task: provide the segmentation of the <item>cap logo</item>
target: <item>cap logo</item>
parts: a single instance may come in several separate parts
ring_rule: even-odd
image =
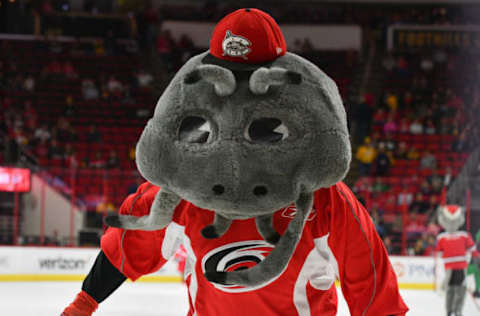
[[[232,57],[242,57],[243,59],[247,59],[246,55],[252,51],[249,47],[251,43],[247,38],[237,35],[233,34],[230,30],[227,30],[225,37],[222,43],[223,55],[224,56],[226,55]]]

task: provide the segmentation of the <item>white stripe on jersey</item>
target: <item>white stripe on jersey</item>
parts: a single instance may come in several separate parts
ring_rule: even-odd
[[[455,232],[450,232],[452,233],[447,232],[443,232],[438,235],[437,236],[437,240],[441,240],[439,239],[444,238],[461,237],[460,236],[464,237],[468,237],[468,233],[464,231],[457,231]]]
[[[467,261],[467,257],[465,256],[457,256],[453,257],[443,258],[443,260],[445,263],[460,262],[465,262]]]
[[[299,316],[311,316],[311,311],[306,290],[308,282],[315,288],[319,290],[326,290],[330,288],[338,274],[338,265],[332,252],[328,245],[328,240],[329,234],[315,239],[314,238],[315,248],[310,251],[300,271],[294,288],[293,299],[297,312]]]

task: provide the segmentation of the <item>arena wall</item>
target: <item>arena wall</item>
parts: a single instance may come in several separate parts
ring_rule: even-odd
[[[98,253],[99,249],[95,248],[81,249],[83,248],[39,247],[0,247],[0,281],[82,281],[93,264]],[[437,269],[437,276],[435,272],[435,263],[433,257],[410,257],[392,256],[390,259],[398,277],[400,288],[407,289],[434,289],[435,277],[442,279],[443,269]],[[181,280],[175,261],[168,261],[160,270],[153,274],[143,277],[138,281],[149,282],[177,282]]]

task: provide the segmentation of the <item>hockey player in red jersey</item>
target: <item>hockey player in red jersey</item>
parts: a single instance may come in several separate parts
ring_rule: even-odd
[[[439,223],[444,227],[445,231],[437,236],[436,252],[440,254],[443,259],[446,275],[442,286],[446,291],[446,304],[447,316],[462,316],[462,312],[466,293],[466,270],[471,257],[479,255],[470,233],[458,229],[464,224],[465,218],[463,208],[457,205],[447,205],[439,207],[438,215]]]
[[[134,280],[159,269],[177,250],[182,242],[186,251],[185,278],[189,296],[189,316],[262,315],[337,315],[337,297],[334,282],[338,278],[352,316],[400,316],[409,311],[399,294],[396,278],[384,247],[367,212],[341,180],[348,170],[351,154],[345,111],[335,83],[315,66],[301,57],[288,52],[280,28],[269,15],[257,9],[240,9],[220,20],[213,33],[209,51],[194,57],[181,68],[162,96],[137,145],[137,167],[148,181],[124,201],[117,216],[106,218],[110,227],[101,240],[101,251],[78,296],[62,313],[66,316],[89,316],[127,278]]]

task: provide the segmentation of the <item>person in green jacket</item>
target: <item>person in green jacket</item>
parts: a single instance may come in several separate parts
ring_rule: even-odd
[[[472,259],[472,260],[468,267],[467,274],[473,274],[475,279],[475,290],[473,294],[474,297],[480,297],[480,261],[475,259]],[[478,247],[479,245],[480,247],[480,230],[476,233],[475,237],[475,241]]]

